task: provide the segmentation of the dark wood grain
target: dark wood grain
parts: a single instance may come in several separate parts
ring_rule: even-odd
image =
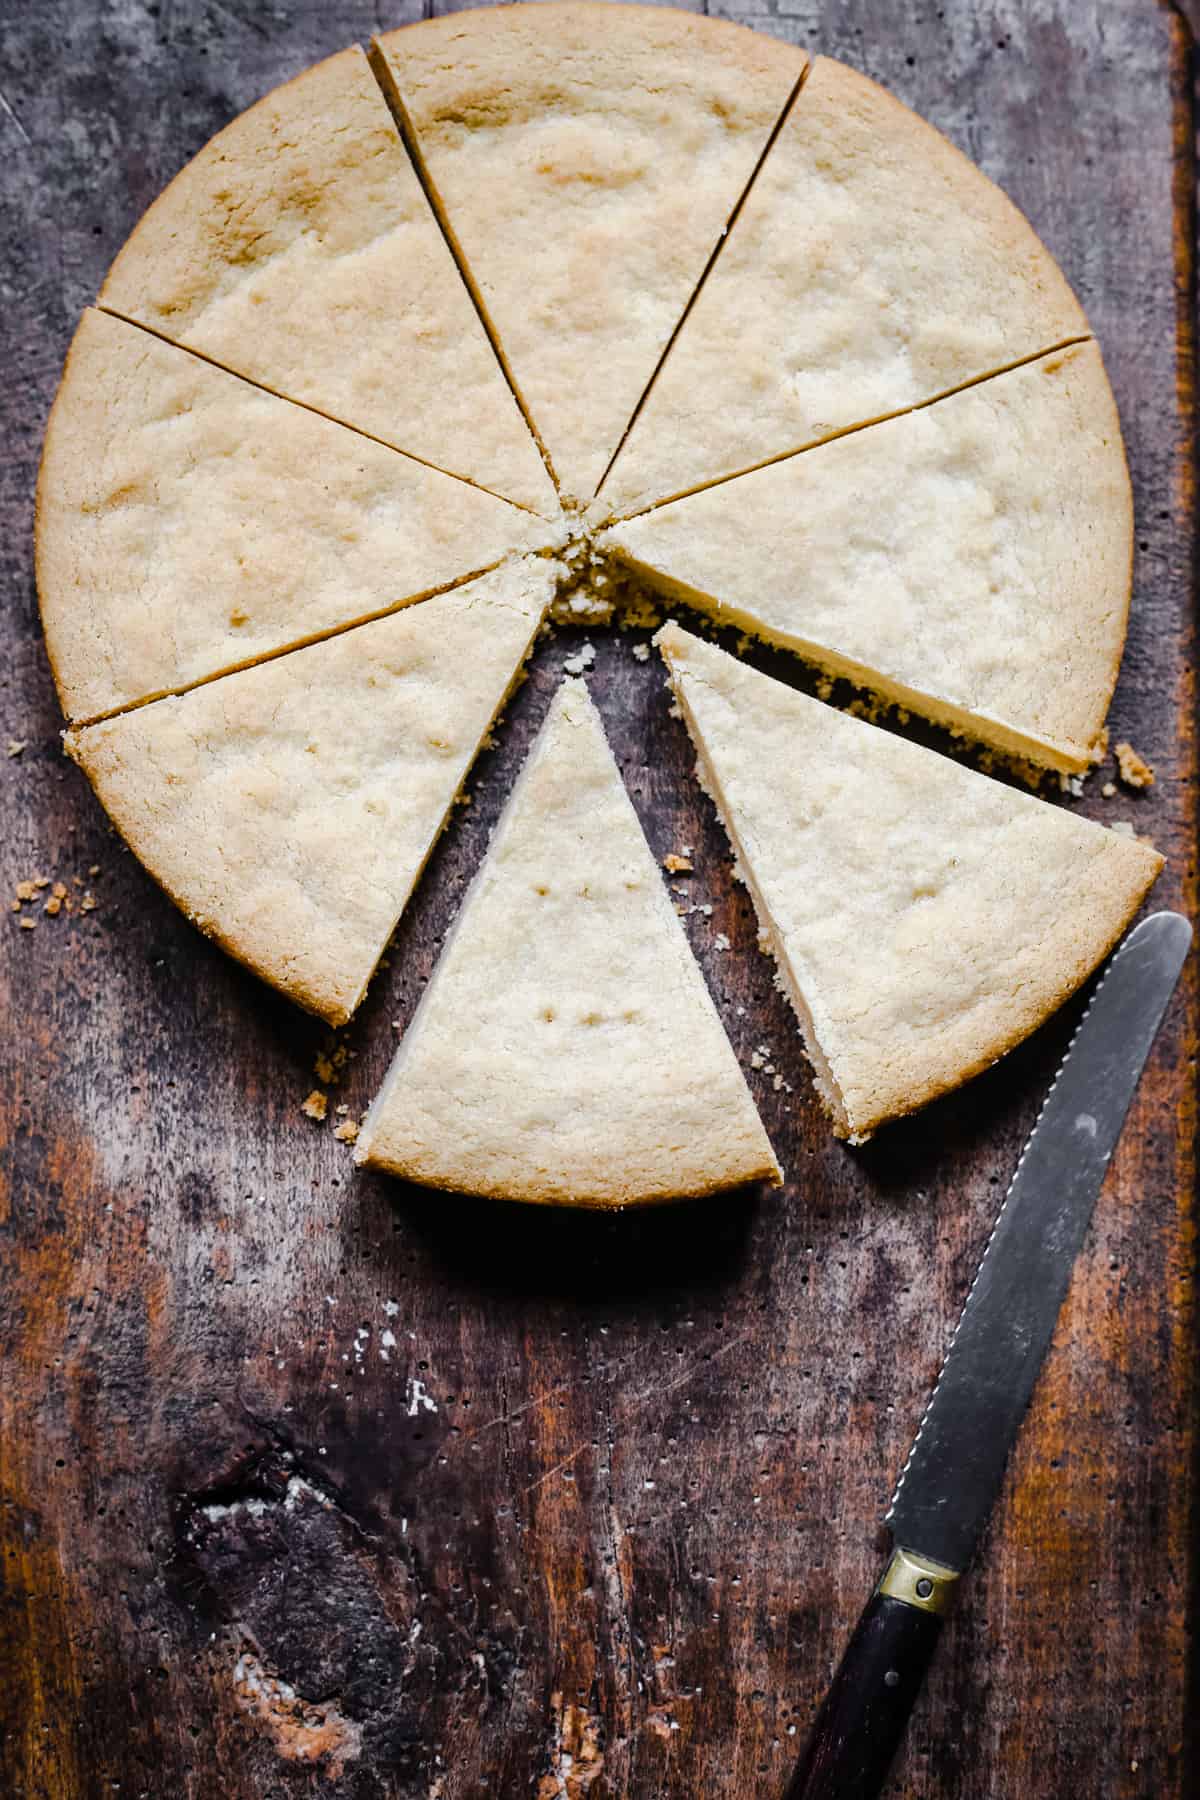
[[[346,1148],[299,1113],[324,1037],[193,933],[114,838],[79,773],[63,761],[30,570],[30,508],[42,428],[73,322],[137,216],[183,160],[260,92],[325,53],[420,9],[295,0],[25,5],[0,9],[4,292],[0,549],[5,610],[0,735],[28,745],[0,763],[0,862],[7,891],[35,871],[90,885],[98,908],[0,934],[7,1027],[0,1050],[0,1788],[30,1800],[100,1795],[589,1800],[721,1800],[779,1793],[882,1555],[878,1521],[1002,1191],[1076,1009],[980,1082],[855,1154],[829,1141],[712,814],[691,783],[688,745],[627,636],[597,637],[593,686],[655,851],[695,845],[693,940],[740,1053],[766,1040],[795,1093],[749,1075],[790,1178],[785,1189],[622,1219],[556,1216],[427,1195],[353,1173]],[[999,1511],[940,1651],[893,1782],[913,1800],[1059,1800],[1070,1794],[1167,1797],[1196,1791],[1185,1683],[1195,1465],[1194,977],[1161,1041],[1107,1184]],[[1134,619],[1112,721],[1158,768],[1151,791],[1079,802],[1093,816],[1130,819],[1171,857],[1157,900],[1194,910],[1195,884],[1190,43],[1179,15],[1148,0],[962,0],[942,6],[809,3],[727,10],[860,64],[943,127],[1027,209],[1079,289],[1103,342],[1127,433],[1139,514]],[[572,642],[543,650],[352,1031],[344,1099],[357,1114],[372,1094]]]

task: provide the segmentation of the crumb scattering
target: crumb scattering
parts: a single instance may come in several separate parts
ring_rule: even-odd
[[[1115,783],[1111,781],[1106,781],[1101,788],[1101,796],[1107,799],[1115,797],[1117,791],[1117,787]]]
[[[633,646],[632,653],[635,659],[643,663],[649,660],[650,654],[650,646],[642,641]]]
[[[663,866],[670,874],[691,874],[694,866],[687,849],[679,853],[672,852],[663,857]]]
[[[345,1067],[354,1054],[347,1045],[331,1037],[322,1050],[318,1052],[314,1060],[313,1071],[316,1080],[326,1087],[338,1085],[342,1079]]]
[[[594,665],[596,654],[593,646],[590,642],[584,644],[580,651],[564,660],[563,668],[565,672],[571,675],[582,675]]]
[[[20,919],[19,923],[22,930],[29,931],[36,929],[37,925],[36,918],[25,916]]]
[[[27,747],[27,740],[9,739],[6,746],[6,753],[9,758],[19,758]]]
[[[716,934],[714,941],[714,946],[717,951],[721,952],[728,951],[731,946],[731,942],[729,938],[725,933],[721,932]]]
[[[1116,744],[1114,753],[1117,761],[1119,779],[1126,786],[1138,790],[1150,787],[1155,782],[1155,773],[1153,767],[1145,761],[1129,742],[1123,741]]]
[[[327,1095],[319,1089],[313,1089],[302,1103],[301,1110],[307,1117],[318,1122],[324,1121],[327,1115],[328,1099]]]
[[[338,1141],[346,1143],[354,1143],[359,1133],[359,1126],[354,1120],[347,1118],[335,1127],[333,1134]]]
[[[21,915],[25,907],[41,902],[42,916],[53,919],[63,915],[71,916],[77,911],[90,912],[96,908],[97,903],[94,895],[86,890],[78,905],[67,881],[39,872],[16,882],[9,903],[9,911],[15,915]],[[72,878],[77,889],[83,886],[82,879],[77,876]],[[32,930],[32,924],[26,925],[24,919],[20,919],[23,928]]]

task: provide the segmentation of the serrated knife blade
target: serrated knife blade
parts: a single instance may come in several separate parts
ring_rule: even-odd
[[[787,1800],[873,1800],[880,1792],[939,1635],[941,1619],[995,1502],[1008,1458],[1035,1386],[1099,1192],[1147,1058],[1191,944],[1192,928],[1181,915],[1167,912],[1152,915],[1129,933],[1101,975],[1021,1155],[886,1515],[896,1549],[850,1641],[791,1787]]]
[[[1068,1047],[1009,1185],[886,1517],[898,1544],[959,1572],[965,1568],[999,1491],[1005,1464],[1034,1389],[1107,1168],[1159,1025],[1191,941],[1191,928],[1180,915],[1160,912],[1136,927],[1110,961]]]

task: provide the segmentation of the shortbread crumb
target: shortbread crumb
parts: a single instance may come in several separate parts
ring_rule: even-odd
[[[1146,762],[1129,742],[1123,741],[1116,744],[1114,753],[1117,761],[1119,778],[1122,783],[1128,787],[1139,790],[1150,787],[1155,782],[1155,773],[1153,767]]]

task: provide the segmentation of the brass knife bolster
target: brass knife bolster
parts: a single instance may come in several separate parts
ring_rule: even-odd
[[[948,1611],[959,1576],[958,1572],[901,1547],[897,1547],[877,1587],[877,1593],[896,1599],[921,1610],[940,1616]]]

